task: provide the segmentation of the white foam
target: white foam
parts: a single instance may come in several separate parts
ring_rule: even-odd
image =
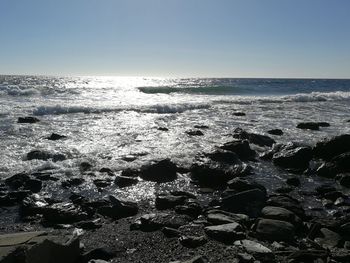
[[[87,113],[85,114],[94,113],[116,112],[125,111],[133,111],[147,113],[156,113],[160,114],[177,113],[182,113],[189,110],[203,109],[207,109],[211,106],[208,104],[183,103],[179,104],[159,104],[147,106],[133,106],[104,108],[100,108],[81,106],[63,106],[59,105],[51,106],[40,106],[36,108],[32,113],[37,116],[52,115],[72,114],[79,113]]]

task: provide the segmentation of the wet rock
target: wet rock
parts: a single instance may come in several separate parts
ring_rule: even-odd
[[[290,177],[292,178],[288,178],[286,181],[287,184],[292,186],[296,187],[300,186],[301,183],[299,178],[295,177]]]
[[[209,129],[209,126],[205,125],[194,125],[194,128],[199,129]]]
[[[195,199],[196,199],[196,195],[192,193],[186,191],[178,190],[174,190],[176,191],[171,191],[170,194],[174,196],[184,196],[188,198]]]
[[[186,202],[184,201],[188,198],[186,196],[182,196],[164,195],[158,195],[155,200],[155,205],[158,210],[161,210],[173,208],[178,205],[182,205]]]
[[[37,118],[35,117],[31,117],[30,116],[26,117],[19,117],[17,122],[20,123],[36,123],[41,121]]]
[[[190,248],[195,248],[203,245],[208,242],[207,238],[204,236],[198,236],[200,237],[192,236],[182,236],[179,238],[179,242],[185,247]]]
[[[235,246],[238,246],[242,248],[248,253],[252,255],[257,259],[259,259],[265,262],[270,262],[273,260],[274,256],[273,251],[268,248],[257,242],[245,239],[246,240],[242,240],[236,241],[234,243]]]
[[[81,185],[85,180],[83,178],[75,177],[76,178],[67,179],[69,180],[64,181],[61,183],[62,187],[69,188],[69,187]]]
[[[323,196],[327,193],[329,192],[333,192],[337,190],[336,189],[333,185],[326,184],[322,184],[324,185],[321,185],[315,188],[316,192],[320,195]]]
[[[53,174],[49,172],[36,172],[38,173],[34,173],[30,175],[32,176],[39,180],[44,181],[58,181],[59,179],[53,176]]]
[[[348,188],[350,188],[350,174],[344,174],[340,176],[339,180],[339,184]]]
[[[30,179],[25,183],[24,188],[25,190],[29,190],[34,193],[37,193],[41,191],[42,187],[42,182],[40,180],[34,179]]]
[[[302,221],[301,220],[296,214],[284,208],[271,206],[267,206],[263,208],[261,214],[263,218],[280,220],[281,221],[285,221],[291,223],[296,226],[300,225]]]
[[[80,163],[79,167],[81,172],[85,172],[89,170],[92,170],[90,169],[94,166],[90,163],[88,162],[83,162],[81,163]]]
[[[344,236],[350,238],[350,221],[347,223],[343,224],[340,226],[340,230],[339,232]]]
[[[5,183],[13,189],[17,190],[20,189],[25,190],[29,190],[34,193],[36,193],[40,191],[42,187],[42,182],[39,180],[31,178],[30,176],[24,173],[18,173],[20,174],[16,174],[10,177],[5,180]]]
[[[191,136],[202,136],[204,135],[202,131],[200,130],[189,130],[185,132],[187,133],[186,134],[190,135]]]
[[[104,167],[100,169],[99,172],[104,173],[106,173],[111,176],[115,174],[114,173],[112,169],[105,167]]]
[[[301,129],[318,130],[319,130],[320,127],[329,127],[330,125],[329,123],[323,122],[302,122],[304,123],[299,123],[297,126],[297,128]]]
[[[45,151],[37,150],[33,150],[27,154],[27,160],[35,160],[33,159],[48,161],[46,160],[52,159],[53,162],[62,161],[66,159],[66,157],[64,154],[56,153],[52,153]]]
[[[338,234],[326,228],[321,228],[320,231],[322,233],[323,237],[321,238],[317,238],[314,240],[324,248],[327,249],[331,249],[337,247],[339,247],[338,246],[342,240],[341,236]]]
[[[147,232],[156,231],[161,229],[164,227],[174,228],[176,229],[188,223],[189,219],[186,216],[174,215],[167,213],[154,213],[150,214],[147,214],[143,215],[134,222],[130,227],[131,230],[139,230]]]
[[[234,178],[226,183],[229,189],[232,189],[238,192],[240,192],[253,189],[259,189],[265,192],[266,192],[266,188],[262,185],[259,184],[255,182],[247,182],[249,181],[241,178]]]
[[[245,116],[247,115],[243,112],[233,112],[232,114],[235,116]]]
[[[126,177],[139,177],[140,175],[140,171],[136,169],[129,168],[127,169],[126,169],[121,172],[121,176]]]
[[[251,133],[247,132],[240,128],[238,128],[234,130],[234,132],[233,137],[240,140],[248,140],[250,143],[255,144],[262,147],[266,146],[270,147],[277,142],[273,139],[268,136],[259,134]]]
[[[234,141],[228,142],[223,145],[224,146],[219,147],[224,150],[231,151],[237,154],[240,159],[244,161],[245,160],[253,160],[256,154],[256,152],[250,148],[249,144],[247,140],[236,140]]]
[[[211,226],[205,227],[204,229],[207,235],[213,239],[214,239],[221,242],[229,244],[238,239],[244,238],[245,236],[243,229],[241,225],[237,223],[228,223],[230,224],[226,224]]]
[[[112,181],[111,180],[107,178],[108,179],[96,179],[92,182],[97,186],[95,187],[98,187],[102,188],[110,186],[112,183]]]
[[[260,219],[256,225],[255,231],[258,236],[263,239],[277,241],[293,241],[294,239],[295,228],[291,223],[283,221],[270,219]]]
[[[102,215],[115,219],[121,219],[119,218],[129,217],[137,214],[138,210],[138,206],[137,203],[127,200],[121,198],[117,198],[113,196],[109,196],[110,201],[110,205],[102,206],[97,209],[97,212]]]
[[[43,207],[39,210],[39,214],[42,214],[44,219],[46,223],[51,224],[68,224],[85,220],[89,218],[88,214],[83,211],[79,208],[77,207],[73,204],[68,202],[63,202],[65,203],[58,203],[48,206]]]
[[[295,199],[287,195],[274,195],[276,196],[272,196],[267,200],[266,204],[269,206],[272,206],[281,207],[293,212],[299,217],[303,220],[305,217],[305,212],[298,200]]]
[[[158,127],[157,129],[161,131],[169,131],[169,129],[165,127]]]
[[[250,189],[252,190],[243,191],[228,197],[223,198],[221,202],[221,208],[224,210],[235,213],[242,213],[247,215],[250,217],[256,217],[260,215],[262,209],[265,205],[266,201],[266,193],[259,189]]]
[[[191,176],[194,181],[200,186],[221,187],[225,186],[227,182],[235,177],[239,176],[243,176],[249,173],[249,166],[243,163],[234,165],[228,165],[221,163],[211,161],[207,161],[203,160],[205,161],[195,163],[191,166],[190,171]]]
[[[192,199],[187,199],[184,205],[179,205],[175,207],[175,212],[179,214],[186,215],[190,216],[190,217],[194,218],[198,217],[201,213],[202,212],[202,208],[201,206],[196,200]]]
[[[166,237],[170,238],[175,237],[180,237],[181,233],[180,231],[174,228],[166,227],[165,226],[162,230],[162,231]]]
[[[218,149],[213,152],[205,154],[207,157],[214,161],[229,164],[240,164],[241,162],[237,154],[231,151],[227,151],[219,149]]]
[[[350,134],[345,134],[343,135],[337,136],[317,143],[313,150],[314,155],[325,160],[330,160],[336,156],[346,152],[350,152]]]
[[[49,140],[58,140],[66,138],[66,136],[54,133],[53,133],[48,137],[46,138]]]
[[[282,136],[283,135],[283,131],[280,129],[271,129],[273,130],[269,130],[266,132],[272,135]]]
[[[12,206],[20,202],[32,193],[28,190],[20,190],[18,191],[4,192],[0,192],[0,205],[1,207]]]
[[[75,225],[79,228],[81,228],[87,230],[94,230],[102,227],[101,221],[100,219],[96,219],[94,220],[88,220],[79,222]]]
[[[111,247],[103,246],[105,247],[101,247],[93,249],[87,252],[82,255],[82,258],[84,262],[88,262],[90,260],[94,259],[105,260],[109,260],[117,256],[118,252],[117,250]]]
[[[140,177],[145,180],[150,181],[152,181],[160,183],[165,182],[169,182],[175,180],[177,176],[176,172],[177,170],[177,165],[172,162],[168,159],[164,159],[164,160],[147,165],[142,166],[140,170]]]
[[[273,155],[272,160],[275,165],[280,166],[285,168],[289,168],[304,169],[308,168],[310,160],[311,160],[312,156],[312,152],[311,148],[307,147],[301,147],[293,148],[289,147],[292,145],[285,145],[287,146],[281,148],[281,150]]]
[[[121,188],[126,187],[137,184],[138,183],[138,179],[134,177],[120,176],[116,176],[114,181],[115,185],[116,185]]]
[[[12,263],[13,262],[40,263],[59,263],[63,262],[72,263],[76,263],[80,253],[79,243],[80,245],[79,239],[70,235],[64,234],[50,234],[40,231],[42,232],[26,232],[0,235],[0,261],[5,263],[6,262]]]

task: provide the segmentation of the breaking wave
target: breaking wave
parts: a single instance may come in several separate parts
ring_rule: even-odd
[[[91,114],[95,113],[95,114],[112,112],[131,111],[146,113],[168,114],[177,113],[182,113],[189,110],[206,109],[210,108],[210,104],[185,104],[160,104],[148,106],[134,106],[114,108],[100,108],[80,106],[63,106],[59,105],[53,106],[40,106],[36,108],[32,113],[37,116],[52,115],[72,114],[79,113]]]

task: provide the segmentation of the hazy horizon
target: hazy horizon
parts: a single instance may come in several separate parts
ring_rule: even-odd
[[[214,1],[165,1],[155,0],[145,1],[107,0],[102,2],[94,0],[58,1],[35,0],[27,2],[5,0],[0,3],[0,33],[3,37],[0,46],[0,75],[95,76],[175,77],[184,78],[193,77],[212,78],[301,78],[324,79],[350,79],[350,73],[350,18],[348,14],[350,2],[345,0],[330,1],[326,0],[294,1],[260,0]]]

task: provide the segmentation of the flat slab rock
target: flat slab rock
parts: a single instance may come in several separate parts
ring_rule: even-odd
[[[254,241],[249,240],[245,239],[246,240],[239,240],[234,242],[234,245],[237,246],[241,247],[248,253],[255,255],[268,255],[272,256],[273,254],[272,250]]]
[[[225,243],[232,243],[233,241],[241,238],[244,237],[243,229],[241,225],[237,223],[227,223],[229,224],[225,224],[212,226],[205,227],[205,231],[208,236],[218,241]]]
[[[79,257],[80,251],[80,244],[79,239],[71,235],[65,234],[56,234],[40,231],[36,232],[28,232],[16,233],[0,235],[0,262],[9,262],[44,263],[50,262],[51,263],[59,263],[63,262],[70,263],[75,263]]]

